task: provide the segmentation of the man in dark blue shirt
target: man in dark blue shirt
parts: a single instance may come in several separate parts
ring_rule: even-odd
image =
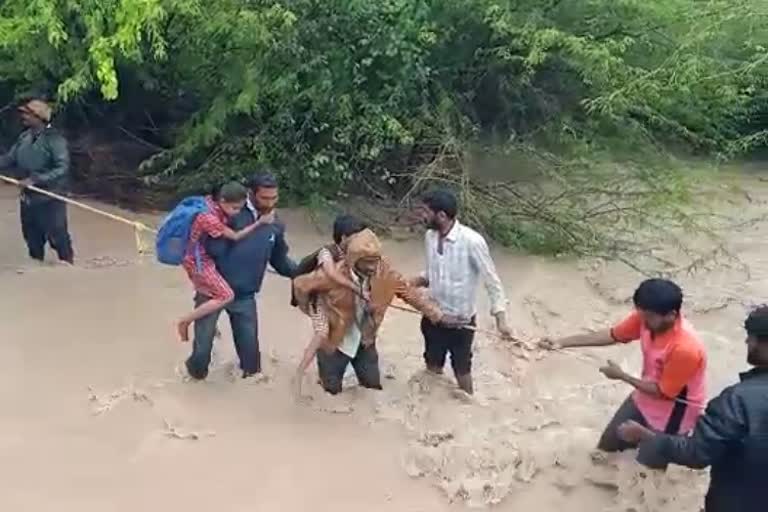
[[[289,249],[285,239],[285,225],[277,219],[272,223],[261,226],[248,236],[237,242],[231,242],[222,238],[217,239],[209,238],[204,242],[206,251],[214,259],[217,269],[234,291],[235,299],[224,308],[229,315],[236,351],[240,360],[240,366],[244,378],[261,372],[261,361],[258,336],[258,316],[255,296],[260,290],[268,263],[280,275],[291,279],[297,266],[288,256]],[[186,363],[187,372],[194,379],[206,379],[220,311],[194,323],[194,334],[193,351]],[[262,195],[277,195],[277,183],[272,175],[259,175],[263,177],[252,194],[253,202],[230,221],[230,226],[237,231],[255,222],[256,217],[271,212],[276,202],[272,201],[268,210],[259,204],[257,192],[261,192],[263,188],[269,188]],[[205,301],[207,297],[199,296],[195,298],[196,305]]]

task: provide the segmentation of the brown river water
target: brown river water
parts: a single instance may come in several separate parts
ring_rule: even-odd
[[[516,349],[483,335],[476,341],[476,398],[468,401],[457,395],[449,378],[428,378],[421,374],[421,340],[416,316],[395,310],[389,314],[379,338],[382,364],[386,377],[384,392],[368,392],[349,383],[341,397],[325,397],[309,378],[310,404],[298,404],[291,399],[290,379],[311,331],[308,320],[289,305],[289,282],[269,274],[259,298],[265,379],[247,383],[233,377],[233,354],[227,322],[223,321],[210,380],[202,383],[184,382],[174,370],[190,349],[174,340],[173,320],[190,307],[191,291],[182,271],[137,255],[131,229],[87,212],[70,209],[70,221],[78,255],[77,268],[29,263],[18,227],[17,191],[0,185],[0,283],[0,480],[0,510],[19,512],[190,511],[264,511],[297,512],[305,510],[431,512],[491,507],[495,510],[680,512],[700,510],[707,474],[673,467],[666,474],[642,470],[628,454],[602,461],[592,453],[600,431],[629,389],[602,379],[595,365],[609,356],[637,373],[640,360],[637,346],[581,351],[579,357]],[[768,293],[768,224],[759,219],[768,201],[768,186],[754,177],[743,178],[750,195],[734,194],[718,205],[737,223],[723,230],[726,247],[749,267],[718,265],[679,277],[688,297],[688,314],[709,350],[711,393],[734,381],[744,364],[742,321],[749,305],[762,302]],[[511,322],[526,336],[557,335],[606,326],[627,312],[629,295],[640,278],[622,266],[550,260],[494,249],[493,253],[509,296]],[[303,256],[326,240],[301,211],[283,211],[293,256]],[[403,273],[416,273],[422,263],[422,243],[385,241],[386,252]],[[142,215],[143,220],[155,224],[157,217]],[[480,326],[492,327],[487,313]]]

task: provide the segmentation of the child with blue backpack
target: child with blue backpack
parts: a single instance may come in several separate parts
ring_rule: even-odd
[[[213,259],[206,253],[203,243],[205,237],[218,238],[222,237],[234,241],[244,238],[258,227],[273,222],[273,214],[263,215],[254,223],[239,231],[234,231],[227,225],[230,218],[236,216],[247,203],[247,188],[236,182],[231,182],[222,186],[214,196],[196,197],[188,198],[181,202],[166,219],[160,229],[157,240],[157,255],[161,262],[183,266],[197,293],[209,299],[181,318],[177,323],[177,331],[181,341],[189,341],[189,327],[193,322],[219,310],[234,300],[234,292],[217,270]]]

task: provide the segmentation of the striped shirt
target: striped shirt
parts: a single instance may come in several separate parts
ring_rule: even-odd
[[[478,283],[482,277],[491,305],[491,315],[506,311],[506,298],[502,284],[490,255],[489,248],[483,236],[456,220],[451,230],[443,240],[443,254],[438,251],[439,232],[435,230],[428,230],[425,236],[426,256],[426,271],[423,275],[428,281],[431,296],[436,300],[444,314],[458,316],[468,319],[476,314],[476,295]]]

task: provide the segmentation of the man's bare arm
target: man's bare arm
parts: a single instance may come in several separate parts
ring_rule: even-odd
[[[636,389],[645,394],[660,398],[664,396],[657,382],[638,378],[628,374],[617,364],[609,359],[606,365],[600,368],[600,372],[608,378],[612,380],[618,380],[626,383],[632,386]]]
[[[555,347],[560,348],[596,347],[604,346],[608,346],[618,343],[613,337],[610,330],[602,330],[600,331],[575,335],[555,340],[551,342]]]
[[[408,280],[408,284],[413,287],[420,288],[424,288],[429,287],[429,279],[423,274],[418,276],[412,277]]]

